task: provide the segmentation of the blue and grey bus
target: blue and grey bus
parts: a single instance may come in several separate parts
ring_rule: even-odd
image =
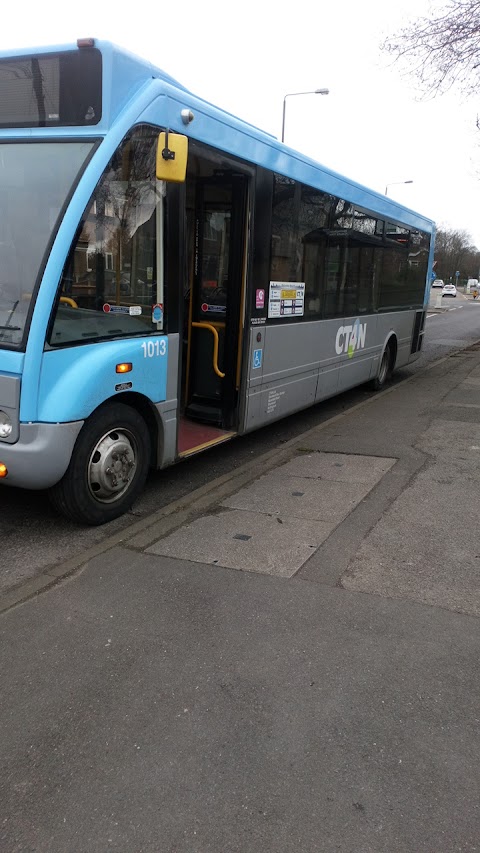
[[[363,382],[381,389],[393,371],[415,360],[422,348],[435,225],[428,219],[290,149],[270,135],[197,97],[160,69],[107,42],[81,38],[78,44],[0,53],[0,482],[5,486],[49,490],[55,507],[77,523],[102,524],[124,513],[138,497],[150,469],[161,468],[319,402]]]

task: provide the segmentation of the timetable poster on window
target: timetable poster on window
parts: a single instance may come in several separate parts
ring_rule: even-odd
[[[303,316],[304,312],[305,286],[305,282],[287,282],[271,281],[269,287],[268,318],[296,317]]]

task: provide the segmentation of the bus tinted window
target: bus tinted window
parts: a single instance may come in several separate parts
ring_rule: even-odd
[[[321,311],[324,284],[328,227],[333,199],[330,195],[306,186],[280,175],[275,175],[272,221],[271,258],[270,280],[276,281],[305,283],[305,316],[319,316]]]
[[[62,277],[60,292],[49,343],[54,346],[88,342],[98,339],[159,331],[159,324],[152,319],[152,306],[159,302],[156,277],[156,216],[158,204],[163,204],[164,184],[155,179],[155,157],[158,132],[151,128],[138,128],[130,135],[110,162],[85,214]]]
[[[352,317],[373,312],[422,306],[428,262],[429,236],[392,222],[386,223],[367,211],[358,209],[349,203],[280,175],[275,175],[272,218],[270,281],[305,283],[305,303],[303,316],[281,322],[296,322],[304,318],[323,318]]]
[[[408,261],[409,263],[409,282],[414,300],[414,304],[419,305],[423,303],[425,288],[425,282],[427,274],[429,251],[429,239],[427,234],[417,231],[410,231],[410,245]]]
[[[99,50],[89,49],[5,59],[0,59],[0,127],[19,127],[94,126],[100,121],[102,112],[102,60]]]
[[[352,227],[353,207],[340,199],[336,204],[333,213],[329,234],[327,260],[325,293],[323,311],[323,317],[330,318],[345,315],[345,304],[354,297],[351,292],[353,287],[352,280],[348,273],[348,244]]]
[[[294,180],[275,174],[272,220],[271,261],[271,279],[277,281],[294,282],[296,278],[298,263],[298,212],[300,187]]]
[[[303,246],[303,270],[301,280],[305,281],[305,317],[319,317],[321,312],[324,288],[326,258],[328,235],[328,228],[333,200],[332,196],[315,189],[302,185],[302,191],[299,221],[300,227],[300,235]]]
[[[400,226],[387,223],[382,259],[378,308],[382,310],[406,307],[421,307],[423,303],[428,259],[428,241],[424,235]]]
[[[378,277],[380,255],[379,251],[382,241],[381,236],[384,224],[371,215],[355,209],[353,220],[353,227],[349,249],[351,273],[356,295],[354,302],[351,306],[353,314],[365,314],[371,312],[374,307],[375,301],[374,287]]]

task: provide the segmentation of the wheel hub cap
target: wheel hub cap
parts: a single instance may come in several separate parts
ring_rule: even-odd
[[[88,470],[88,482],[89,488],[96,500],[109,503],[116,500],[126,491],[134,476],[137,466],[137,450],[134,438],[127,429],[117,429],[105,434],[96,445],[91,455]]]

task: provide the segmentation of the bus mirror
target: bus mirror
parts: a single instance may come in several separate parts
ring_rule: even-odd
[[[180,134],[172,133],[167,131],[159,134],[157,146],[156,169],[156,176],[158,180],[162,180],[174,182],[184,182],[186,177],[186,171],[188,151],[188,140],[186,136]]]

